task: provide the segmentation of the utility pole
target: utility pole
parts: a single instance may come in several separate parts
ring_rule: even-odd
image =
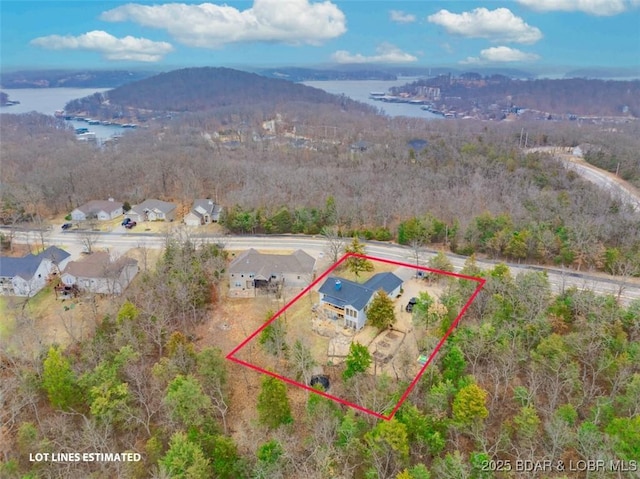
[[[519,142],[519,148],[522,148],[522,139],[524,131],[524,128],[521,129],[521,130]]]

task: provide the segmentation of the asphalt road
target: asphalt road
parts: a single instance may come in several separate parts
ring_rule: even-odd
[[[620,298],[621,303],[626,304],[635,299],[640,299],[640,280],[635,278],[622,278],[596,273],[585,273],[549,267],[507,263],[513,275],[528,271],[545,271],[555,292],[559,293],[570,287],[589,290],[599,294],[612,294]],[[322,237],[290,235],[278,236],[207,236],[191,234],[191,240],[222,243],[227,249],[245,249],[250,248],[274,250],[289,250],[302,249],[316,257],[326,256],[327,242]],[[163,248],[166,237],[147,233],[137,233],[132,230],[125,233],[94,233],[94,247],[124,253],[129,249],[138,247]],[[415,254],[411,248],[394,244],[374,242],[366,242],[366,253],[371,256],[404,263],[415,264]],[[82,248],[84,236],[82,232],[70,231],[64,232],[50,231],[45,234],[45,242],[79,252]],[[33,231],[22,231],[15,234],[16,242],[38,244],[40,241],[40,233]],[[456,271],[460,271],[468,257],[448,253],[448,257]],[[427,265],[428,260],[436,254],[436,250],[423,249],[420,253],[420,265]],[[499,261],[477,260],[478,266],[485,269],[492,268]]]
[[[589,164],[579,157],[566,152],[565,149],[553,147],[539,147],[526,150],[532,152],[544,152],[552,154],[556,158],[563,163],[566,168],[575,172],[583,178],[601,188],[609,191],[613,197],[620,199],[623,203],[632,206],[636,211],[640,211],[640,193],[631,185],[613,174]]]

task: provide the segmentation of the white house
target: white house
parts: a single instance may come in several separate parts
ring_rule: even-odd
[[[61,277],[63,283],[67,286],[76,286],[82,291],[101,294],[118,295],[123,292],[138,273],[138,262],[131,258],[123,257],[113,260],[107,252],[95,252],[78,261],[69,263],[64,270]]]
[[[220,206],[210,199],[195,199],[191,210],[184,218],[184,223],[189,226],[198,226],[214,222],[218,222],[221,210]]]
[[[67,265],[70,257],[69,253],[55,246],[51,246],[37,255],[29,254],[21,258],[5,257],[0,257],[0,295],[12,295],[24,297],[30,297],[38,293],[45,286],[50,275],[57,274]]]
[[[321,309],[328,319],[344,321],[344,326],[357,330],[363,329],[367,319],[366,309],[377,291],[383,290],[392,298],[396,298],[399,294],[403,281],[393,273],[388,272],[376,274],[363,284],[332,276],[328,277],[319,289]]]
[[[104,221],[116,218],[123,214],[122,202],[115,201],[112,197],[107,200],[92,200],[78,207],[71,212],[71,218],[75,221],[84,221],[88,219],[96,218],[99,220]]]

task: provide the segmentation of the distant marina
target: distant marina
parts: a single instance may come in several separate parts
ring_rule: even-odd
[[[388,93],[391,87],[401,86],[419,79],[415,77],[401,77],[396,80],[352,80],[330,81],[311,81],[301,82],[305,85],[324,90],[329,93],[346,96],[354,100],[374,106],[389,116],[402,116],[429,119],[441,119],[445,115],[433,109],[431,104],[421,101],[414,101],[397,96],[393,96]]]
[[[129,129],[135,129],[137,125],[128,123],[123,125],[108,121],[104,121],[78,116],[66,115],[64,108],[69,101],[110,90],[104,88],[100,89],[86,88],[46,88],[36,89],[10,89],[4,90],[14,104],[1,108],[0,113],[19,114],[33,112],[56,116],[65,120],[69,126],[73,128],[76,134],[76,138],[81,141],[95,141],[101,144],[119,137]]]

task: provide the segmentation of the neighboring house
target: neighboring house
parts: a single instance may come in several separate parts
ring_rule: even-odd
[[[240,255],[230,263],[229,272],[230,296],[246,296],[256,294],[258,290],[268,291],[280,287],[304,287],[310,283],[314,275],[315,259],[302,250],[298,250],[291,254],[263,254],[253,249],[249,249]]]
[[[220,206],[210,199],[195,199],[191,210],[183,219],[184,223],[189,226],[198,226],[208,224],[214,222],[218,222],[221,210]]]
[[[147,199],[140,204],[133,207],[127,214],[128,217],[137,222],[150,221],[174,221],[177,207],[176,203],[167,202],[155,199]]]
[[[86,203],[73,210],[71,213],[71,218],[75,221],[83,221],[96,218],[102,221],[113,219],[123,214],[122,202],[116,201],[112,198],[107,199],[109,200],[93,200]]]
[[[344,326],[352,329],[359,330],[363,328],[367,320],[366,309],[377,291],[383,290],[392,298],[396,298],[399,294],[403,281],[393,273],[387,272],[376,274],[363,284],[336,277],[330,276],[319,289],[321,309],[324,313],[326,318],[334,320],[344,320]]]
[[[64,270],[61,277],[63,283],[67,286],[76,286],[79,290],[93,293],[119,295],[126,289],[138,272],[138,262],[131,258],[123,257],[113,260],[108,252],[96,252],[86,256],[82,260],[69,263]]]
[[[7,257],[0,257],[0,294],[30,297],[36,294],[45,286],[50,275],[58,274],[67,264],[70,257],[69,253],[55,246],[51,246],[37,255],[29,254],[21,258]]]

